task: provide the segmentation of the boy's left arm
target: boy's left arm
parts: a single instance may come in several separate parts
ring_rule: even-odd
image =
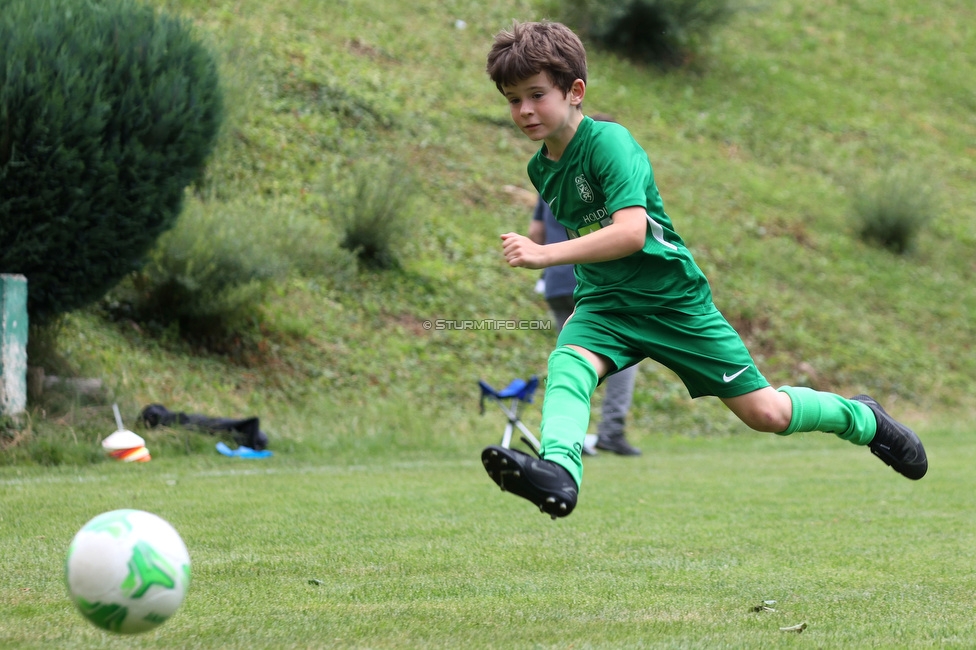
[[[612,216],[613,223],[605,227],[578,238],[546,245],[539,245],[527,237],[512,232],[501,235],[504,255],[510,266],[537,269],[566,264],[582,264],[608,261],[628,256],[644,247],[647,228],[647,214],[644,206],[632,206],[614,212]]]

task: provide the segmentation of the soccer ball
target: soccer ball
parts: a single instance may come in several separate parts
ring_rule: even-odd
[[[71,598],[82,614],[95,625],[109,631],[126,634],[145,632],[157,626],[174,614],[184,599],[190,580],[190,559],[185,545],[177,532],[168,522],[153,514],[139,510],[123,509],[104,513],[92,519],[75,535],[68,549],[66,564],[66,584]]]

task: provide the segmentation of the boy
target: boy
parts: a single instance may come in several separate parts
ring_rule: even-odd
[[[591,393],[603,377],[649,357],[671,369],[681,378],[692,397],[715,395],[744,423],[754,430],[788,435],[798,431],[823,431],[866,447],[902,475],[917,481],[928,471],[924,447],[912,431],[889,416],[875,400],[863,394],[847,399],[838,395],[789,386],[773,389],[759,372],[742,340],[713,304],[709,285],[664,210],[647,155],[623,126],[610,122],[596,122],[581,113],[587,79],[585,48],[573,32],[560,23],[521,23],[497,35],[487,58],[487,73],[509,102],[512,120],[532,140],[544,143],[528,164],[529,177],[571,239],[545,246],[512,232],[501,235],[504,255],[510,266],[537,269],[563,264],[577,264],[576,309],[560,333],[549,364],[541,427],[541,459],[496,445],[486,448],[481,457],[488,474],[501,488],[529,500],[553,518],[570,514],[575,506],[582,474],[581,450],[589,417]]]

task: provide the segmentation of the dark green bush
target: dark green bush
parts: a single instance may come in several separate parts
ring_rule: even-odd
[[[936,202],[933,190],[924,182],[902,170],[889,170],[882,178],[859,189],[854,198],[854,206],[859,236],[866,242],[878,245],[896,254],[907,254],[915,248],[919,233],[935,214]]]
[[[223,107],[215,62],[182,21],[129,0],[0,0],[0,271],[26,274],[29,284],[28,311],[32,320],[45,321],[97,299],[140,264],[159,236],[175,224],[187,186],[200,177],[219,127]]]
[[[554,0],[548,4],[560,19],[603,47],[639,61],[651,63],[664,68],[681,67],[694,60],[715,28],[729,20],[734,12],[730,0]]]

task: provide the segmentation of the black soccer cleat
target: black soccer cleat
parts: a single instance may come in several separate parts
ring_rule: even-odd
[[[567,470],[554,462],[535,458],[518,450],[492,445],[482,451],[482,461],[490,477],[503,491],[507,491],[527,499],[553,518],[568,516],[577,504],[578,489],[574,480]]]
[[[919,480],[926,474],[928,465],[925,450],[920,440],[913,431],[893,418],[872,398],[866,395],[858,395],[850,398],[866,405],[874,412],[877,423],[877,431],[874,438],[868,445],[872,453],[896,471],[912,480]]]

